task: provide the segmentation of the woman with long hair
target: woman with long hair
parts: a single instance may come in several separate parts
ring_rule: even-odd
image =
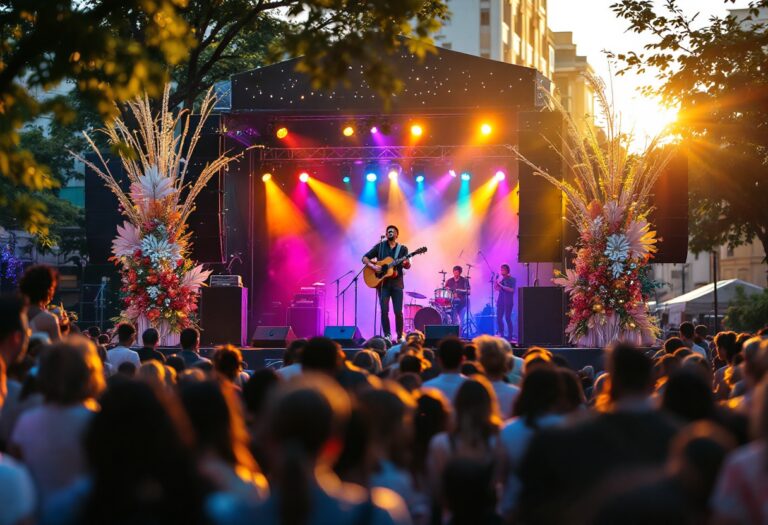
[[[29,327],[33,333],[39,333],[47,335],[51,343],[55,343],[61,340],[62,336],[60,326],[60,318],[48,311],[48,307],[54,296],[58,282],[58,272],[53,268],[46,265],[35,265],[28,268],[20,279],[18,291],[29,300],[28,315]]]

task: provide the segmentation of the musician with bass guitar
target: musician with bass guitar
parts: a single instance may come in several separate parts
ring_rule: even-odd
[[[403,311],[403,293],[404,287],[403,270],[411,267],[410,259],[405,259],[402,263],[394,267],[394,274],[389,278],[383,280],[379,285],[379,299],[381,310],[381,324],[384,336],[391,339],[391,332],[389,314],[389,304],[390,298],[395,315],[396,335],[397,340],[402,339],[404,326]],[[362,258],[362,262],[369,268],[377,273],[382,271],[382,267],[375,262],[388,258],[397,259],[407,254],[409,249],[397,242],[399,235],[399,229],[394,224],[386,227],[386,238],[371,248]]]

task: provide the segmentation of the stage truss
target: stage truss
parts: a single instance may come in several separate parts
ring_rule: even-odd
[[[509,159],[517,159],[515,146],[505,144],[501,145],[469,146],[465,145],[441,146],[385,146],[339,147],[287,148],[259,148],[259,160],[266,163],[277,162],[336,161],[340,162],[363,161],[393,161],[406,159],[427,160],[441,160],[448,161],[459,156],[466,158]]]

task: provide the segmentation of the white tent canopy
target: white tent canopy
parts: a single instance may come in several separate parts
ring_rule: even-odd
[[[710,283],[670,300],[657,304],[656,312],[668,312],[670,323],[679,324],[683,314],[690,316],[705,314],[710,314],[714,312],[714,285]],[[719,280],[717,284],[718,306],[719,313],[724,313],[730,302],[736,298],[736,289],[741,287],[747,296],[763,292],[763,287],[737,279]]]

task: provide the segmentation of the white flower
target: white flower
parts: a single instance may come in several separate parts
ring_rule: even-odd
[[[153,165],[147,169],[144,175],[138,177],[138,182],[132,184],[130,189],[133,202],[144,208],[150,201],[157,200],[162,200],[174,193],[173,182],[171,178],[160,174],[157,166]]]
[[[615,234],[608,236],[605,252],[605,255],[612,261],[618,261],[622,262],[626,260],[630,249],[630,245],[625,235],[621,234]]]
[[[148,287],[147,288],[147,294],[153,299],[154,299],[158,296],[159,292],[159,288],[156,286],[150,286]]]
[[[145,256],[149,257],[152,263],[158,264],[164,262],[171,263],[180,257],[180,249],[177,244],[168,242],[168,239],[156,237],[153,235],[148,235],[142,240],[141,245],[142,251]]]

